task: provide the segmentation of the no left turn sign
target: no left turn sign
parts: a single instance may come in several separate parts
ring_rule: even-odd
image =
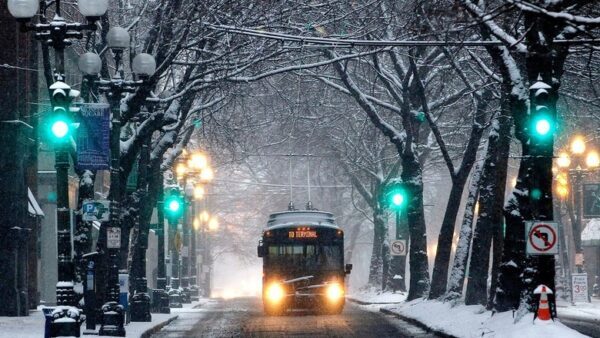
[[[394,240],[393,242],[392,240],[390,247],[390,251],[392,256],[406,256],[407,249],[406,246],[406,240]]]
[[[530,255],[553,255],[558,254],[558,246],[557,223],[551,222],[529,222],[527,225],[526,240],[527,244],[526,249],[526,253]]]

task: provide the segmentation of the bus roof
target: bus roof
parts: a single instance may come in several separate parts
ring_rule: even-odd
[[[296,211],[288,211],[275,213],[270,215],[267,225],[267,230],[271,230],[301,225],[312,226],[318,226],[339,229],[335,222],[335,219],[332,213],[320,211],[308,210],[300,210]]]

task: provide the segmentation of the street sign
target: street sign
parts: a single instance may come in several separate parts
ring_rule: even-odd
[[[395,240],[391,242],[390,248],[390,252],[392,256],[406,256],[407,250],[406,244],[406,240]]]
[[[109,209],[110,203],[106,200],[87,200],[82,203],[82,216],[83,220],[89,222],[94,221],[105,222],[109,221],[110,217]]]
[[[544,222],[539,221],[535,222],[527,222],[526,243],[527,241],[526,250],[527,255],[553,255],[558,254],[557,228],[557,223],[551,222]]]
[[[118,227],[107,227],[107,248],[110,249],[120,249],[121,247],[121,229]]]
[[[583,184],[583,216],[586,218],[600,217],[600,183],[595,183],[591,184]]]
[[[572,302],[589,302],[590,300],[588,296],[588,284],[587,273],[572,273]]]

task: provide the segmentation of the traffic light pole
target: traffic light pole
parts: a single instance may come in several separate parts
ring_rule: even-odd
[[[196,247],[197,233],[194,224],[196,217],[196,200],[192,198],[191,207],[191,214],[192,226],[190,227],[191,235],[190,242],[191,240],[190,247],[190,288],[191,296],[195,298],[199,297],[198,296],[197,273],[197,262]]]
[[[169,298],[165,291],[167,284],[165,258],[165,228],[164,205],[164,190],[163,175],[158,165],[155,170],[154,175],[158,176],[157,182],[158,186],[158,196],[157,209],[158,227],[157,231],[158,239],[157,280],[156,282],[157,288],[154,292],[154,311],[160,313],[170,313],[169,302]]]
[[[56,287],[57,305],[74,306],[76,301],[73,288],[74,272],[73,262],[71,256],[72,251],[68,183],[69,159],[68,142],[63,140],[56,143],[55,156],[55,163],[57,186],[57,236],[58,258],[58,282]],[[54,43],[55,53],[55,81],[62,81],[64,78],[64,43],[58,42]],[[52,100],[53,109],[58,103]]]

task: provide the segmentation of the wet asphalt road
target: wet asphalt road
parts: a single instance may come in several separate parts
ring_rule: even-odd
[[[600,321],[592,322],[586,322],[579,320],[571,318],[567,318],[559,316],[559,318],[562,323],[567,326],[580,332],[581,333],[594,338],[600,338]]]
[[[284,316],[272,317],[265,316],[262,311],[262,301],[258,298],[239,298],[227,300],[216,299],[198,309],[191,309],[187,312],[179,314],[179,318],[151,337],[158,338],[199,337],[360,337],[364,338],[373,337],[411,337],[422,338],[437,337],[411,324],[390,316],[379,313],[376,308],[368,308],[347,302],[343,313],[339,315],[318,315],[305,311],[295,311]]]

